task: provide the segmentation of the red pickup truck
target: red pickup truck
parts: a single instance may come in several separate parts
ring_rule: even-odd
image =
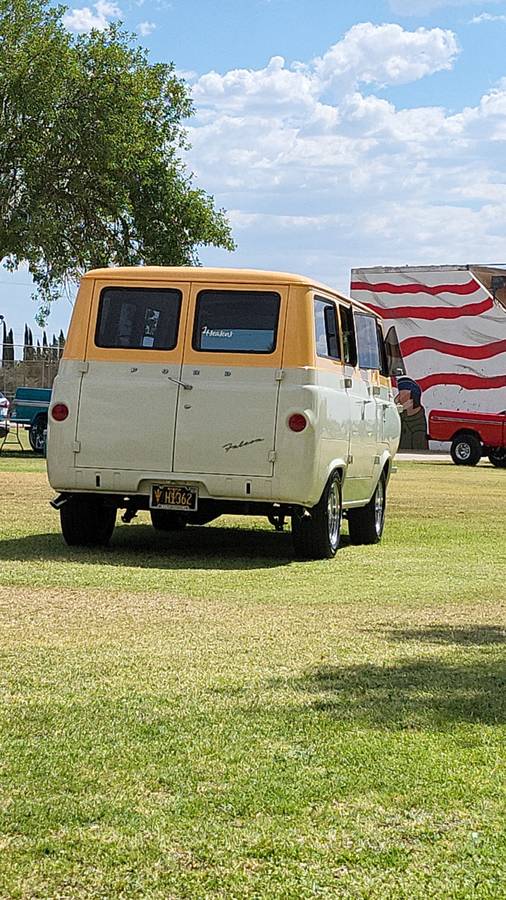
[[[492,464],[501,468],[506,468],[506,410],[499,413],[482,413],[441,410],[431,410],[429,417],[429,439],[434,441],[451,442],[451,456],[456,465],[476,465],[483,455],[487,455]]]

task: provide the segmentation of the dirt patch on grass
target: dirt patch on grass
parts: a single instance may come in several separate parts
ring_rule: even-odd
[[[489,601],[487,605],[465,604],[453,609],[447,605],[442,612],[431,606],[419,608],[401,608],[395,603],[384,603],[381,608],[371,604],[322,605],[318,602],[280,602],[274,606],[244,598],[240,600],[193,599],[160,592],[137,592],[87,589],[47,589],[13,586],[0,586],[0,630],[3,645],[59,643],[87,646],[104,642],[124,642],[127,648],[138,642],[158,645],[162,639],[169,645],[187,640],[188,649],[202,647],[211,650],[216,643],[227,645],[230,653],[247,646],[252,654],[264,651],[277,656],[279,651],[287,653],[287,664],[298,648],[328,648],[334,645],[353,655],[360,655],[361,649],[388,646],[389,656],[416,646],[424,652],[456,645],[462,648],[485,645],[493,646],[506,639],[506,603]]]

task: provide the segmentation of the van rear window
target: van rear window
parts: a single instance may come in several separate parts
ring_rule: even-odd
[[[225,291],[204,290],[198,294],[196,315],[193,339],[193,349],[209,352],[242,353],[271,353],[275,350],[279,315],[280,297],[277,293],[270,292],[229,290]]]
[[[181,294],[178,290],[139,288],[105,288],[101,293],[95,339],[95,346],[113,348],[171,350],[176,346],[177,342],[181,300]]]

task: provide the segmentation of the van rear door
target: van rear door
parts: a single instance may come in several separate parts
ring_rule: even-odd
[[[77,459],[77,466],[101,469],[127,469],[169,473],[172,469],[174,429],[183,351],[183,336],[189,284],[121,282],[112,281],[97,281],[95,285],[80,396],[76,438],[80,447]]]
[[[287,288],[278,285],[257,287],[250,284],[219,285],[211,284],[193,284],[181,377],[187,389],[181,388],[178,399],[174,457],[174,472],[230,475],[269,476],[273,474],[276,422]]]

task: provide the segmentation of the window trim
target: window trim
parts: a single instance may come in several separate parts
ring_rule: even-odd
[[[339,356],[334,356],[328,353],[323,354],[318,352],[316,338],[316,328],[314,329],[315,341],[315,349],[317,358],[322,359],[326,359],[343,364],[343,349],[341,335],[340,319],[338,313],[338,305],[335,300],[325,297],[324,295],[315,293],[313,296],[313,318],[316,325],[315,311],[316,313],[316,302],[326,303],[327,307],[332,307],[335,315],[336,335],[337,343],[339,352]],[[324,312],[324,319],[327,347],[328,350],[328,337],[325,310]]]
[[[137,287],[133,285],[112,285],[101,288],[98,303],[95,329],[94,336],[94,345],[97,349],[106,350],[154,352],[170,352],[175,350],[178,344],[181,319],[181,314],[183,303],[183,296],[182,292],[179,288],[167,287]],[[113,344],[98,343],[98,340],[102,317],[104,296],[106,292],[119,292],[134,291],[137,293],[162,293],[166,294],[169,292],[177,295],[178,303],[178,307],[175,331],[175,341],[170,347],[148,347],[140,345],[130,346],[120,346]]]
[[[379,320],[377,320],[376,325],[378,340],[380,363],[380,376],[389,377],[389,368],[387,352],[385,342],[385,338],[381,324]]]
[[[362,370],[369,371],[376,371],[381,372],[381,353],[379,344],[377,331],[378,319],[374,314],[366,312],[360,309],[353,309],[353,316],[356,326],[356,320],[360,317],[372,320],[374,327],[374,331],[378,356],[378,365],[374,366],[362,365],[360,362],[360,352],[358,336],[358,329],[355,327],[356,337],[357,363],[357,367]]]
[[[358,365],[358,352],[357,339],[354,314],[355,310],[352,303],[347,304],[340,301],[339,304],[339,318],[343,349],[343,365],[356,369]],[[346,350],[344,340],[345,331],[343,324],[342,317],[343,313],[349,316],[353,329],[352,335],[353,337],[353,346],[354,354],[352,360],[346,360]]]
[[[193,329],[192,332],[192,349],[198,353],[210,353],[214,354],[219,353],[223,355],[242,355],[247,356],[254,355],[271,356],[275,354],[277,350],[279,328],[281,316],[281,293],[271,290],[259,290],[256,288],[249,290],[242,289],[214,288],[207,287],[198,291],[195,299]],[[247,294],[267,294],[278,299],[276,323],[273,333],[273,346],[271,350],[239,350],[219,348],[213,349],[200,347],[197,342],[199,337],[198,323],[199,305],[200,299],[203,294],[213,294],[213,293],[242,295]]]

